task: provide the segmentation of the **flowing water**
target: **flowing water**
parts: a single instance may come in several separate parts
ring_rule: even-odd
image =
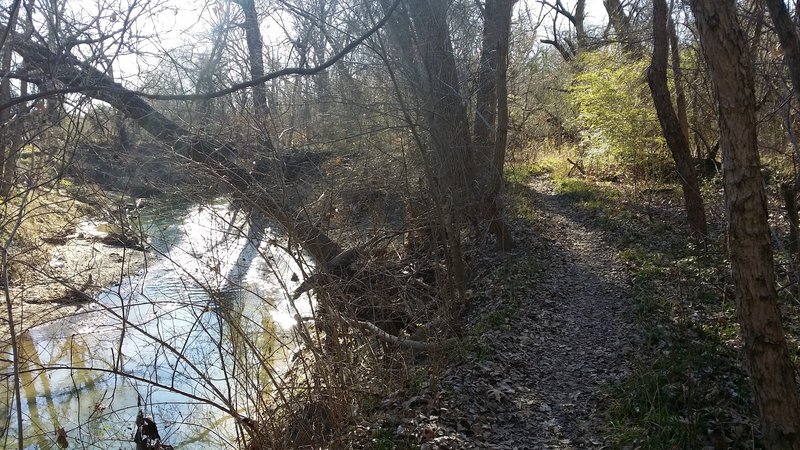
[[[19,336],[25,445],[29,448],[56,448],[57,429],[65,430],[70,448],[133,448],[134,419],[140,407],[155,420],[164,441],[181,449],[200,448],[235,448],[238,429],[229,411],[251,417],[269,396],[273,377],[279,376],[294,348],[291,332],[294,314],[308,315],[311,305],[293,305],[286,294],[297,285],[289,280],[300,271],[293,258],[265,240],[249,236],[242,222],[224,203],[143,213],[142,224],[153,246],[146,270],[102,291],[95,302],[73,314],[32,329]],[[14,447],[16,438],[16,412],[0,410],[0,427],[8,430],[0,445]],[[0,389],[7,405],[12,405],[13,377],[7,375]],[[12,373],[10,363],[1,368],[6,375]],[[2,358],[10,360],[10,348]]]

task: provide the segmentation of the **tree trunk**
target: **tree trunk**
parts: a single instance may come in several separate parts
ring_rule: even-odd
[[[668,28],[670,43],[674,87],[676,99],[676,110],[678,118],[683,134],[688,142],[689,136],[689,128],[687,110],[687,105],[683,83],[683,75],[681,66],[680,51],[679,43],[675,23],[671,16],[668,21]]]
[[[318,28],[314,31],[309,30],[310,38],[310,46],[313,51],[313,56],[317,65],[322,64],[326,59],[329,35],[327,28],[332,12],[336,7],[336,1],[330,2],[327,0],[319,0],[315,6],[317,9],[314,13],[317,18],[315,25],[309,25]],[[330,108],[331,96],[331,85],[330,72],[324,71],[314,76],[315,96],[319,114],[322,115],[328,114]],[[326,132],[319,127],[314,127],[321,136]]]
[[[667,26],[668,10],[666,0],[653,0],[653,33],[654,39],[652,61],[647,73],[648,83],[651,91],[654,104],[667,144],[672,154],[681,183],[689,224],[693,238],[702,241],[706,238],[707,230],[705,211],[702,197],[700,194],[698,180],[692,163],[688,140],[682,129],[680,122],[673,108],[667,81],[668,46],[669,40]]]
[[[644,57],[645,53],[643,46],[635,39],[633,28],[620,0],[603,0],[603,4],[609,17],[610,24],[616,32],[618,41],[621,43],[624,51],[629,54],[632,59],[638,60]]]
[[[576,2],[574,18],[575,17],[574,25],[576,30],[576,41],[577,43],[576,54],[588,47],[588,36],[585,29],[585,6],[586,0],[577,0]]]
[[[476,198],[475,174],[471,140],[467,115],[467,103],[459,90],[460,84],[447,20],[448,0],[407,0],[406,4],[422,65],[421,84],[417,86],[428,131],[431,157],[426,160],[429,183],[438,211],[438,220],[445,233],[449,288],[447,291],[451,296],[445,304],[444,309],[450,323],[455,327],[460,327],[460,316],[464,306],[467,277],[461,245],[461,231],[474,206]]]
[[[263,52],[263,43],[260,31],[258,17],[254,0],[239,0],[239,4],[243,11],[245,18],[243,26],[245,30],[251,79],[257,79],[263,77],[264,73]],[[268,151],[274,151],[274,146],[267,130],[267,122],[270,112],[269,106],[267,100],[267,94],[266,87],[263,83],[255,85],[252,89],[255,115],[260,127],[259,143],[260,147]]]
[[[800,217],[798,214],[796,185],[793,183],[784,183],[781,187],[784,200],[784,206],[786,210],[787,218],[789,225],[789,239],[788,246],[792,265],[796,264],[798,248],[798,235],[800,235]]]
[[[289,235],[298,242],[324,270],[325,263],[340,253],[342,249],[303,215],[299,215],[278,203],[253,174],[237,165],[231,157],[237,152],[231,145],[219,142],[209,137],[195,134],[173,122],[152,108],[150,104],[112,80],[107,75],[69,55],[57,56],[45,47],[32,42],[14,39],[14,49],[32,66],[47,73],[66,87],[83,88],[82,94],[107,103],[133,120],[153,137],[182,155],[205,166],[209,171],[224,180],[251,202],[254,207],[283,226]],[[0,24],[0,34],[6,27]],[[60,62],[56,67],[53,61]]]
[[[16,173],[17,150],[16,146],[17,142],[12,131],[11,112],[10,108],[0,110],[0,198],[6,199],[11,191]],[[9,72],[12,65],[14,33],[9,33],[0,54],[0,71],[4,74]],[[11,98],[10,80],[8,76],[1,76],[0,81],[0,103],[7,103]],[[18,8],[12,11],[12,15],[9,21],[9,26],[12,31],[15,27]]]
[[[447,18],[448,0],[408,0],[407,4],[417,38],[420,54],[425,70],[427,91],[424,96],[424,108],[430,135],[436,181],[446,203],[450,205],[456,220],[462,220],[465,214],[467,205],[473,200],[473,164],[466,105],[463,97],[459,91],[459,81]]]
[[[573,60],[577,57],[579,53],[588,48],[589,44],[589,38],[585,28],[585,0],[577,0],[575,3],[575,13],[573,14],[568,11],[560,0],[557,0],[554,4],[544,2],[554,10],[556,17],[559,15],[564,16],[575,28],[575,43],[566,37],[560,38],[556,20],[553,21],[552,33],[553,39],[542,39],[541,42],[554,46],[559,52],[564,60],[568,62]]]
[[[196,86],[195,90],[197,94],[203,94],[215,91],[214,76],[218,69],[221,60],[228,42],[228,27],[225,22],[214,27],[214,42],[207,58],[203,63],[198,70]],[[195,105],[199,118],[198,122],[203,126],[206,126],[212,118],[212,114],[214,111],[214,99],[206,98],[195,101]]]
[[[476,110],[473,137],[476,158],[483,168],[481,175],[486,179],[482,188],[482,207],[489,222],[491,231],[495,236],[500,249],[507,251],[513,247],[513,241],[507,226],[503,220],[499,196],[503,188],[503,173],[507,140],[508,122],[507,87],[507,72],[512,10],[516,0],[487,0],[485,5],[483,37],[480,60]]]
[[[712,78],[719,109],[719,122],[723,155],[723,178],[729,226],[728,239],[738,314],[743,334],[747,364],[752,381],[756,404],[759,408],[766,447],[770,449],[800,449],[800,401],[795,380],[795,369],[790,359],[778,308],[773,259],[767,215],[767,203],[761,177],[757,143],[754,86],[751,63],[747,52],[746,39],[737,20],[735,0],[713,1],[693,0],[691,4],[696,20],[701,42]]]
[[[766,3],[783,51],[795,94],[800,100],[800,40],[794,24],[786,6],[783,0],[767,0]]]

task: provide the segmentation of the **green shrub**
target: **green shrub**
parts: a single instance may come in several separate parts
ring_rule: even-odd
[[[583,69],[575,76],[571,90],[571,99],[579,110],[577,120],[582,130],[581,144],[588,159],[601,170],[617,166],[627,174],[640,178],[656,173],[661,174],[670,167],[669,157],[645,79],[646,61],[632,62],[615,50],[608,48],[582,55],[581,62]]]

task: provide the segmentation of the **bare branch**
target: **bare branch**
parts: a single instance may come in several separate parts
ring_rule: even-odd
[[[233,85],[227,88],[213,92],[202,94],[172,95],[155,94],[125,89],[120,86],[97,86],[85,85],[45,91],[22,97],[17,97],[1,105],[0,110],[13,106],[20,103],[58,94],[71,93],[78,93],[90,91],[123,89],[127,92],[143,98],[158,100],[183,100],[190,101],[217,98],[282,77],[292,75],[314,75],[323,71],[339,61],[385,25],[401,1],[395,0],[383,18],[367,31],[324,62],[314,67],[290,67],[269,73],[261,77]],[[8,28],[0,25],[0,30],[8,33]],[[71,56],[66,56],[67,59],[77,60]]]
[[[348,319],[340,315],[339,317],[350,326],[368,332],[382,341],[395,345],[421,351],[440,351],[454,346],[459,341],[454,338],[447,339],[441,342],[423,342],[404,338],[388,333],[372,323],[364,321]]]

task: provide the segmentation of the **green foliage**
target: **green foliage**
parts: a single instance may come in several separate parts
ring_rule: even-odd
[[[738,442],[735,448],[752,446],[752,428],[745,422],[737,422],[738,410],[746,410],[749,402],[738,394],[746,391],[745,378],[742,371],[730,365],[732,355],[711,333],[693,334],[687,329],[680,334],[657,328],[650,329],[646,338],[658,355],[641,362],[634,375],[614,389],[610,409],[610,426],[613,440],[621,446],[632,443],[650,449],[700,448],[713,442],[715,449],[730,441]]]
[[[524,183],[526,179],[531,176],[540,173],[536,165],[526,162],[521,163],[507,164],[504,166],[505,178],[508,182],[513,184],[518,183]]]
[[[556,181],[556,192],[560,193],[574,202],[589,202],[598,199],[599,195],[598,190],[594,184],[583,180],[565,178]]]
[[[571,90],[571,99],[579,111],[577,121],[583,130],[582,143],[588,157],[598,165],[617,165],[634,176],[641,177],[660,169],[670,161],[645,79],[646,61],[631,62],[618,52],[611,49],[604,49],[596,52],[584,54],[580,59],[584,69],[575,77]]]
[[[576,203],[584,209],[591,211],[598,223],[614,228],[618,228],[620,222],[625,221],[626,217],[623,211],[615,210],[610,207],[610,202],[619,196],[617,192],[601,183],[597,183],[585,180],[565,177],[554,177],[555,188],[556,192],[564,196],[572,202]]]

